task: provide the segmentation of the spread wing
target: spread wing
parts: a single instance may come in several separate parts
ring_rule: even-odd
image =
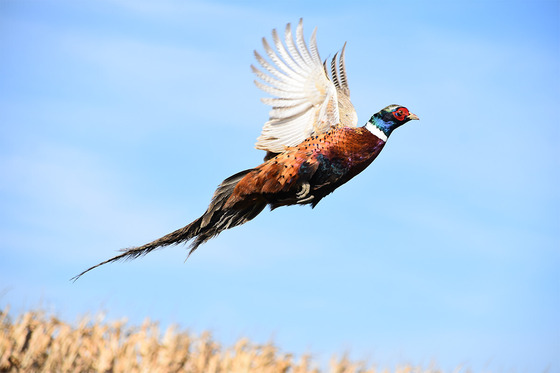
[[[311,135],[323,133],[338,125],[349,126],[357,126],[357,115],[350,101],[344,61],[344,47],[339,58],[335,55],[331,62],[330,75],[326,62],[322,63],[316,46],[316,28],[312,33],[308,47],[303,36],[303,24],[300,18],[294,41],[290,23],[286,25],[284,43],[280,39],[276,30],[272,30],[273,49],[265,38],[263,38],[264,49],[271,62],[268,61],[255,51],[255,57],[263,70],[250,66],[259,79],[254,82],[263,91],[273,96],[261,99],[264,103],[273,106],[256,144],[256,148],[275,153],[283,152],[287,146],[295,146]]]

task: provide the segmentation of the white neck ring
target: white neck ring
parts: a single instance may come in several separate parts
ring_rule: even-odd
[[[365,126],[366,128],[367,129],[374,135],[385,142],[387,142],[387,140],[388,138],[386,134],[375,125],[371,122],[367,122]]]

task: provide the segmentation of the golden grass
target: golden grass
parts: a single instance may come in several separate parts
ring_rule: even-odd
[[[41,311],[31,311],[18,316],[15,322],[10,319],[7,308],[0,312],[0,372],[141,372],[238,373],[320,373],[309,355],[304,355],[296,360],[292,354],[282,353],[272,343],[261,345],[253,343],[244,338],[237,341],[233,346],[225,347],[213,340],[210,333],[204,332],[198,336],[171,326],[162,335],[157,323],[147,320],[140,326],[127,326],[125,321],[104,322],[102,316],[92,320],[84,318],[75,327]],[[334,373],[365,373],[382,372],[361,362],[351,362],[346,357],[338,358],[332,357],[328,371]],[[423,369],[416,367],[404,366],[394,371],[400,373],[425,372],[437,372],[433,368]]]

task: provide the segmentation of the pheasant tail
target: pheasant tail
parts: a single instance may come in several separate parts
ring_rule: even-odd
[[[152,251],[166,246],[179,244],[194,239],[190,246],[190,250],[187,258],[202,244],[227,229],[243,224],[257,216],[266,207],[267,201],[254,202],[250,204],[237,204],[226,206],[226,202],[232,194],[236,186],[240,180],[254,169],[250,169],[238,173],[226,179],[220,184],[215,192],[207,210],[203,215],[186,226],[142,246],[124,249],[122,253],[112,258],[102,262],[87,269],[70,280],[75,281],[86,273],[102,265],[117,261],[134,259],[146,255]]]

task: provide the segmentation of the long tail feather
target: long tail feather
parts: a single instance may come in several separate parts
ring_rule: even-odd
[[[175,245],[186,242],[193,239],[187,258],[202,244],[225,230],[242,224],[252,219],[260,213],[266,206],[266,201],[247,204],[241,207],[224,209],[224,205],[233,192],[238,182],[253,169],[249,169],[238,173],[228,178],[221,183],[215,192],[211,202],[206,212],[200,217],[186,226],[142,246],[124,249],[122,253],[112,258],[102,262],[87,269],[71,279],[71,281],[75,281],[86,273],[102,265],[122,260],[129,260],[138,258],[147,254],[154,250],[171,245]]]

